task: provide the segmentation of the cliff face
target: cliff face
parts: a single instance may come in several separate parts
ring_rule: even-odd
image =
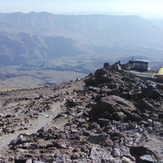
[[[116,65],[110,66],[108,65],[103,68],[97,70],[83,79],[80,79],[63,84],[57,87],[46,87],[35,89],[13,90],[2,92],[0,96],[1,114],[1,128],[0,132],[1,136],[0,141],[2,142],[0,151],[1,155],[1,161],[10,160],[17,162],[56,162],[137,162],[157,162],[163,160],[162,149],[162,120],[163,116],[162,112],[163,102],[163,84],[147,80],[143,80],[135,76],[116,69]]]

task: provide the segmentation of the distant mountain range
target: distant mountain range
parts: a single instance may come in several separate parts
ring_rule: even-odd
[[[0,14],[0,65],[11,65],[24,64],[32,60],[49,60],[61,57],[85,55],[90,56],[94,55],[110,59],[116,54],[117,59],[127,58],[133,56],[140,56],[144,58],[157,61],[163,60],[163,20],[152,20],[144,19],[138,16],[119,16],[97,15],[55,15],[45,12],[37,13],[33,12],[26,14],[17,12],[19,13]]]
[[[5,65],[11,65],[24,64],[32,60],[38,60],[55,59],[59,57],[73,55],[77,55],[83,53],[76,47],[75,46],[73,40],[69,38],[59,37],[52,37],[44,36],[32,35],[24,33],[18,33],[20,34],[13,35],[1,36],[0,41],[0,64]]]

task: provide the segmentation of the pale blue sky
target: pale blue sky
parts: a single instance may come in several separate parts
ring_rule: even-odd
[[[123,13],[121,12],[127,13],[131,13],[135,14],[138,13],[143,15],[147,14],[153,16],[163,17],[163,0],[0,0],[0,12],[2,13],[17,12],[23,12],[28,13],[26,12],[34,11],[38,12],[45,11],[53,13],[69,13],[94,12],[114,12]]]

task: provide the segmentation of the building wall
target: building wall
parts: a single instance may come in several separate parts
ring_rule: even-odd
[[[147,71],[149,66],[149,62],[147,62],[135,61],[134,68],[136,70],[143,71]]]

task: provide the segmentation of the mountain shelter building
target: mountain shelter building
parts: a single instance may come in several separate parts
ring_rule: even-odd
[[[133,69],[140,71],[148,71],[149,69],[149,67],[150,61],[146,60],[140,60],[136,59],[134,63]]]

